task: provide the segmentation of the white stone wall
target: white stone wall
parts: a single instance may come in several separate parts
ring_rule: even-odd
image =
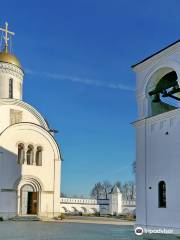
[[[59,151],[55,142],[52,136],[44,129],[39,126],[33,124],[27,123],[20,123],[11,126],[1,135],[0,140],[1,152],[2,158],[0,164],[0,187],[1,189],[0,196],[3,201],[4,198],[4,205],[1,201],[0,208],[0,216],[3,212],[8,213],[10,211],[16,214],[14,215],[20,214],[20,190],[23,185],[26,184],[32,185],[36,187],[39,194],[38,205],[38,215],[40,216],[51,217],[57,215],[59,215],[60,211],[59,201],[60,189],[60,181],[59,183],[61,163],[60,160]],[[39,145],[43,147],[42,156],[42,166],[31,165],[27,165],[26,161],[21,165],[17,163],[17,154],[18,148],[17,143],[22,142],[27,146],[28,144],[32,144],[34,147]],[[11,196],[10,200],[7,196]]]
[[[142,176],[137,177],[137,219],[139,224],[157,225],[164,226],[173,226],[180,229],[179,218],[179,214],[180,208],[178,199],[180,198],[180,192],[173,186],[177,186],[180,184],[179,173],[180,164],[179,159],[180,116],[180,115],[180,108],[151,118],[138,124],[146,127],[141,127],[142,134],[146,136],[144,144],[145,152],[144,156],[142,149],[138,154],[138,159],[137,172],[147,172],[142,182]],[[165,180],[167,188],[167,208],[158,208],[158,183]],[[143,140],[139,139],[139,144]],[[138,131],[140,131],[140,127],[138,127]]]
[[[100,199],[96,200],[96,199],[68,198],[60,198],[60,204],[61,212],[64,213],[81,213],[88,214],[100,213],[100,215],[115,215],[131,213],[135,214],[135,207],[136,209],[135,201],[123,201],[121,197],[114,195],[114,197],[112,198],[106,199]],[[113,202],[112,201],[113,198]]]
[[[169,71],[176,71],[178,78],[178,83],[180,83],[180,42],[172,46],[135,67],[134,70],[136,73],[137,90],[138,118],[140,120],[134,123],[136,130],[136,194],[136,210],[137,220],[136,224],[139,226],[154,227],[168,227],[175,230],[180,229],[179,215],[180,211],[179,198],[180,200],[180,192],[177,186],[180,185],[179,171],[180,167],[179,154],[180,122],[180,109],[178,109],[167,112],[151,117],[150,102],[148,94],[149,90],[152,90],[155,85],[160,78]],[[167,207],[165,208],[158,208],[158,185],[159,181],[166,181]]]
[[[95,213],[100,211],[98,201],[94,199],[90,199],[72,198],[60,198],[60,202],[61,212],[64,213],[75,213],[79,212],[86,213]]]
[[[22,122],[28,122],[33,123],[39,125],[48,130],[50,130],[49,129],[46,122],[39,112],[34,108],[28,104],[22,101],[13,99],[0,99],[0,116],[4,116],[2,117],[0,117],[0,132],[3,132],[7,127],[11,125],[10,116],[10,111],[11,109],[21,111],[22,113]]]
[[[136,215],[136,201],[134,200],[126,200],[128,201],[124,200],[122,202],[122,214],[128,214],[128,213]]]
[[[60,193],[60,183],[61,161],[59,150],[57,144],[49,130],[47,123],[38,111],[23,101],[14,99],[0,99],[0,134],[0,201],[0,216],[4,216],[6,218],[21,214],[20,198],[21,198],[20,190],[24,183],[25,184],[33,185],[38,193],[38,216],[51,217],[59,215],[60,211],[59,199]],[[23,143],[25,147],[25,154],[30,143],[36,150],[37,146],[42,146],[42,166],[27,165],[26,161],[23,165],[17,164],[18,144]],[[21,111],[22,113],[22,121],[11,126],[10,115],[11,109]],[[0,83],[1,85],[1,78]]]

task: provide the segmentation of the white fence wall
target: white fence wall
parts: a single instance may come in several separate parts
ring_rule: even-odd
[[[98,212],[103,215],[105,214],[109,214],[109,208],[110,200],[108,199],[99,199],[99,200],[87,198],[60,198],[60,208],[62,213],[84,213],[88,214],[88,213],[92,214]],[[135,201],[123,201],[122,199],[122,214],[131,213],[135,213],[135,207],[136,209]]]

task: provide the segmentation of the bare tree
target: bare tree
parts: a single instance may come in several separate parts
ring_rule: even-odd
[[[136,173],[136,161],[133,161],[132,166],[132,171],[135,176]]]
[[[102,184],[99,182],[98,183],[97,182],[91,191],[91,197],[98,199],[101,198],[101,197],[103,194],[104,189]]]
[[[78,195],[74,194],[70,197],[74,198],[78,198]]]
[[[66,198],[67,196],[67,194],[61,192],[61,197],[62,197]]]
[[[105,199],[108,199],[108,195],[110,192],[112,188],[112,184],[108,181],[106,181],[108,180],[104,181],[102,185],[103,187],[104,194],[103,194]]]
[[[129,200],[134,200],[135,198],[135,183],[133,181],[129,181],[128,184],[129,192],[128,196],[129,194]]]
[[[123,199],[126,200],[134,200],[136,196],[135,185],[136,184],[132,181],[127,181],[129,182],[125,182],[122,188]]]
[[[108,181],[107,180],[103,182],[104,183],[99,182],[95,184],[91,191],[91,197],[98,199],[103,198],[107,199],[108,197],[108,195],[112,188],[112,184]],[[123,196],[123,199],[126,200],[134,200],[136,198],[136,194],[135,185],[134,181],[128,181],[126,182],[122,185],[120,181],[117,181],[115,184],[120,190]]]
[[[122,189],[122,195],[124,200],[128,200],[128,195],[129,197],[128,191],[129,193],[128,187],[128,183],[127,182],[123,184]]]

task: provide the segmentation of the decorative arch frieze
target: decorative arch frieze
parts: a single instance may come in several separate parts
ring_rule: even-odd
[[[24,74],[22,70],[14,65],[7,63],[2,63],[1,61],[0,66],[0,71],[3,73],[7,73],[12,75],[17,78],[18,78],[22,81]]]

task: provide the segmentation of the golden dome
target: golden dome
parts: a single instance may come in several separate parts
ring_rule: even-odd
[[[0,52],[0,62],[9,63],[15,65],[20,68],[22,68],[20,63],[18,59],[16,58],[17,57],[7,52],[3,51],[4,52]]]

